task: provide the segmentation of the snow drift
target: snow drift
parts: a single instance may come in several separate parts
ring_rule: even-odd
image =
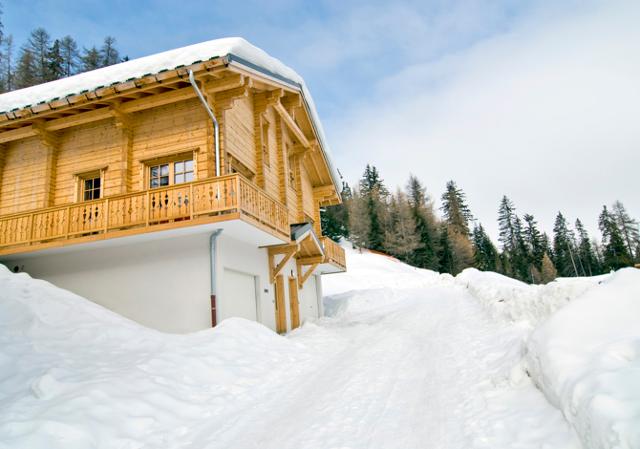
[[[26,273],[13,274],[0,264],[0,448],[84,449],[89,448],[132,448],[145,447],[177,447],[185,438],[184,423],[216,418],[252,401],[251,391],[262,382],[269,381],[280,384],[273,368],[305,357],[296,345],[258,324],[242,319],[227,320],[214,329],[184,336],[160,333],[143,327],[84,299],[43,281],[31,279]]]
[[[560,310],[534,332],[528,344],[528,365],[533,378],[551,402],[562,410],[566,418],[572,423],[586,448],[610,448],[623,449],[640,448],[640,270],[629,268],[619,271]]]

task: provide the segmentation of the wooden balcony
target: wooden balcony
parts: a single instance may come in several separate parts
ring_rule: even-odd
[[[338,271],[346,271],[346,259],[344,249],[335,242],[328,237],[325,236],[320,239],[322,244],[324,248],[324,259],[323,263],[328,263],[339,269]]]
[[[257,227],[284,241],[290,240],[287,208],[238,174],[234,174],[161,188],[113,196],[93,201],[70,204],[9,215],[0,216],[0,256],[34,251],[41,249],[188,226],[240,219]]]

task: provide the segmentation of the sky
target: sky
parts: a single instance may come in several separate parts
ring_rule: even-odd
[[[31,30],[42,25],[54,38],[70,34],[83,46],[100,45],[105,35],[113,35],[122,54],[133,58],[220,37],[242,36],[292,67],[304,77],[316,102],[337,167],[351,185],[356,184],[367,162],[377,166],[388,187],[404,186],[410,173],[420,177],[437,206],[446,182],[452,178],[466,193],[473,215],[496,237],[498,204],[503,194],[514,200],[518,213],[532,213],[549,234],[559,210],[572,222],[579,217],[593,234],[597,229],[597,217],[603,205],[620,199],[633,216],[640,218],[640,198],[637,175],[640,161],[640,1],[516,1],[398,0],[393,2],[321,0],[317,1],[272,0],[267,2],[196,0],[187,2],[138,0],[128,1],[3,0],[3,24],[18,46],[25,42]]]

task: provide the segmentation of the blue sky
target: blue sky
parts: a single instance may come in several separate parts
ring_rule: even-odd
[[[30,30],[42,25],[55,37],[71,34],[83,45],[99,45],[105,35],[115,35],[120,51],[132,58],[224,36],[241,36],[293,67],[305,78],[313,95],[340,170],[352,184],[368,162],[377,164],[389,185],[403,185],[410,171],[421,177],[436,200],[448,179],[454,179],[467,192],[473,213],[495,234],[496,209],[502,193],[511,196],[520,212],[534,213],[549,232],[559,208],[572,220],[579,216],[595,231],[596,217],[602,205],[620,198],[635,216],[640,216],[640,197],[632,187],[640,161],[640,134],[635,117],[640,116],[640,54],[637,49],[639,38],[640,9],[634,1],[410,1],[314,1],[272,0],[268,2],[193,0],[188,2],[164,1],[3,1],[5,32],[12,33],[18,46],[25,41]]]

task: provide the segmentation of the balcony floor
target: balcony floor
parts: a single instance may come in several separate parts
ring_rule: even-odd
[[[132,243],[152,241],[205,233],[210,233],[220,228],[224,234],[237,240],[251,244],[257,247],[268,246],[283,243],[284,240],[276,237],[271,233],[241,219],[232,219],[209,223],[199,224],[189,221],[185,221],[184,226],[176,228],[175,224],[171,224],[171,228],[162,230],[159,226],[153,229],[147,229],[139,234],[117,237],[111,234],[101,234],[88,237],[84,242],[81,237],[69,241],[65,240],[60,240],[15,248],[16,252],[11,254],[0,254],[0,263],[44,255],[60,254],[91,249],[124,246]]]

